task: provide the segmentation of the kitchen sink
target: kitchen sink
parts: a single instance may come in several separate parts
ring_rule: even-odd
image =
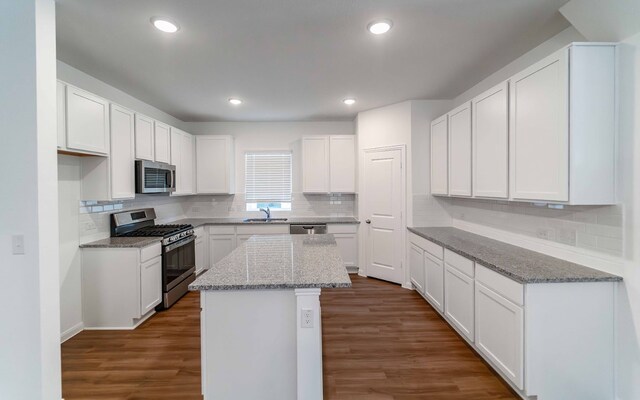
[[[243,220],[243,222],[248,223],[252,223],[261,222],[265,223],[274,222],[284,222],[288,220],[287,218],[269,218],[271,219],[263,218],[248,218]]]

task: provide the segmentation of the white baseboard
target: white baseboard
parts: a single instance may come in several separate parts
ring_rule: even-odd
[[[623,272],[623,259],[618,257],[612,256],[586,249],[572,246],[515,233],[501,230],[469,222],[453,219],[453,227],[476,234],[541,253],[554,257],[586,266],[606,272],[622,276]]]
[[[65,331],[61,333],[61,343],[65,342],[84,330],[84,326],[83,322],[79,322]]]

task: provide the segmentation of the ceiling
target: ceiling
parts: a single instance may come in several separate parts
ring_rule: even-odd
[[[57,42],[59,59],[184,121],[288,121],[353,119],[357,112],[409,99],[451,99],[517,57],[569,26],[557,10],[568,0],[179,0],[57,0]],[[179,23],[181,30],[173,36],[156,30],[149,21],[152,16],[167,16]],[[395,24],[389,33],[375,37],[366,30],[367,24],[377,18],[389,18]],[[227,101],[231,96],[245,100],[241,106],[232,106]],[[346,106],[341,102],[346,97],[357,97],[356,105]]]

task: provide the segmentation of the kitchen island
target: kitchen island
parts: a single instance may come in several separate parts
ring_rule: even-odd
[[[322,382],[322,338],[319,297],[323,288],[351,287],[351,283],[341,258],[333,235],[276,235],[272,236],[253,236],[193,282],[188,289],[201,292],[201,321],[202,387],[204,399],[319,400],[323,399]]]

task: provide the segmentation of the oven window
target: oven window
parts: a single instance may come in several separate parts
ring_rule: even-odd
[[[165,291],[170,290],[184,279],[183,275],[191,269],[195,267],[195,241],[192,241],[165,253],[163,257],[163,262],[164,266],[163,271],[163,286],[165,287]]]

